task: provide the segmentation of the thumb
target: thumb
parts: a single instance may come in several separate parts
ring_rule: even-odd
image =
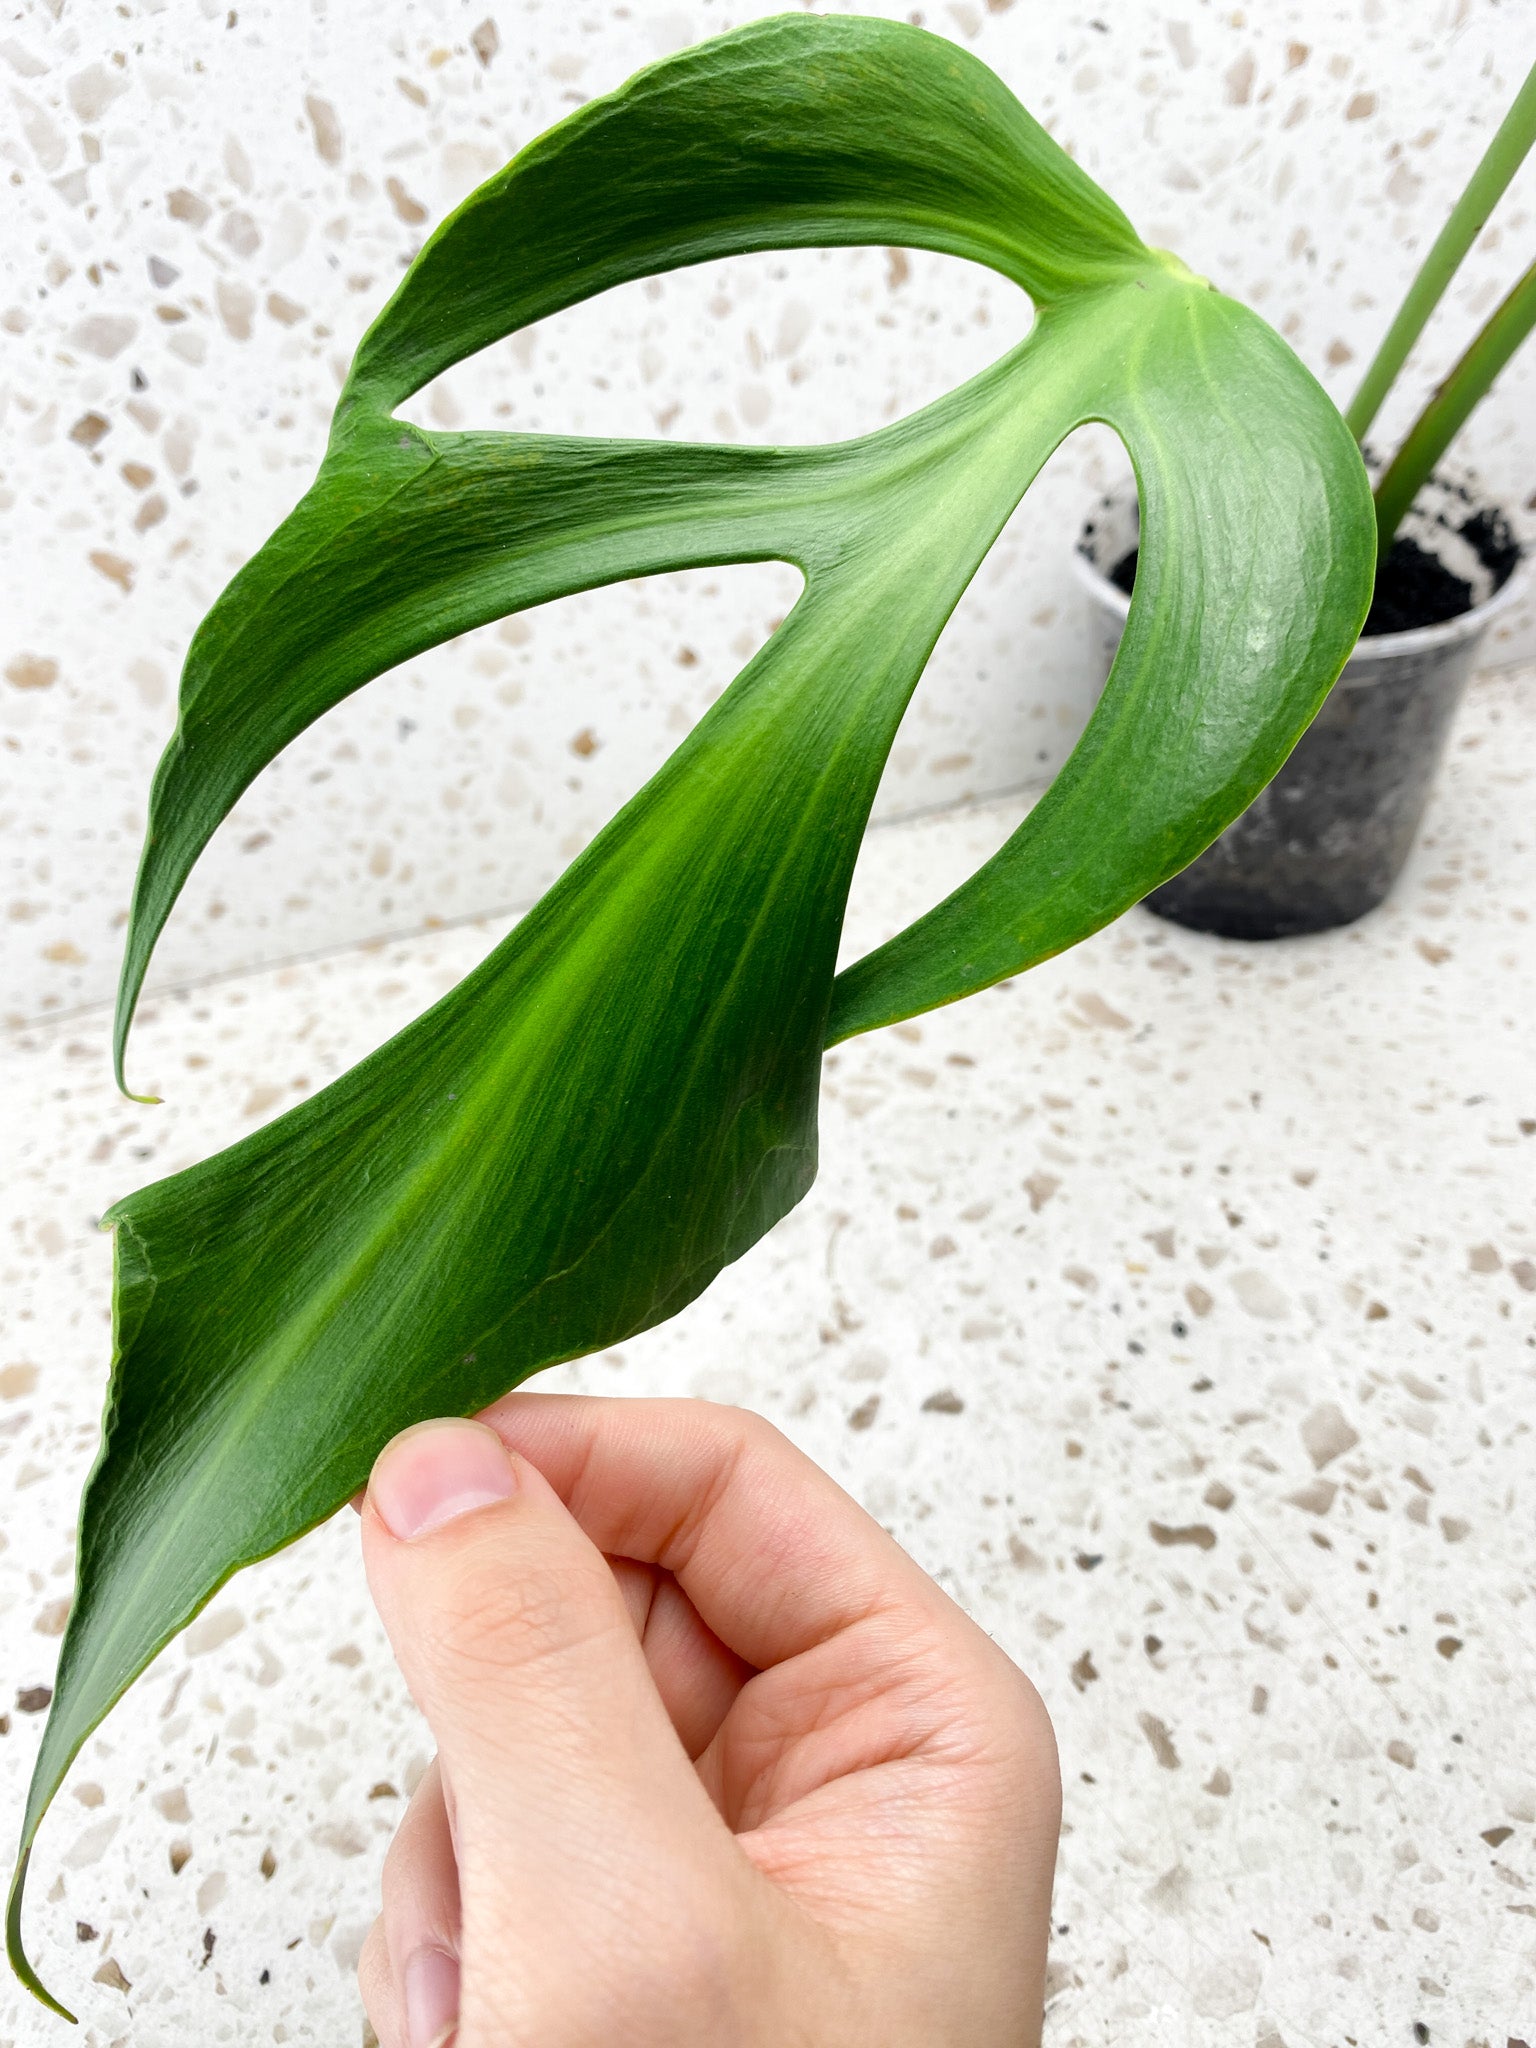
[[[392,1440],[375,1464],[363,1513],[364,1554],[369,1584],[405,1679],[437,1742],[455,1834],[468,1937],[480,1887],[490,1886],[500,1911],[515,1910],[526,1926],[550,1919],[569,1941],[571,1912],[590,1918],[606,1892],[634,1893],[641,1870],[713,1863],[730,1842],[670,1723],[611,1569],[539,1471],[478,1422],[448,1421],[418,1425]]]

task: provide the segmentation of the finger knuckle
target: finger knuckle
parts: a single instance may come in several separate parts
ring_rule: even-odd
[[[777,1453],[788,1446],[789,1440],[777,1426],[755,1411],[741,1408],[725,1411],[725,1432],[745,1457]]]

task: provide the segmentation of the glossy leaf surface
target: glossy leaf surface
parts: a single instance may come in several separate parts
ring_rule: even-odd
[[[9,1926],[11,1960],[40,1991],[20,1951],[20,1884],[35,1829],[79,1745],[145,1664],[232,1573],[332,1514],[393,1432],[426,1415],[472,1412],[542,1366],[613,1343],[679,1310],[804,1194],[814,1175],[820,1054],[828,1041],[963,995],[1079,941],[1195,857],[1276,770],[1333,682],[1365,614],[1373,563],[1371,498],[1351,437],[1310,377],[1262,322],[1138,239],[1124,218],[978,62],[942,40],[885,22],[801,16],[763,24],[660,65],[535,143],[435,234],[360,349],[315,487],[218,601],[188,655],[178,730],[158,773],[123,974],[119,1052],[154,940],[201,849],[252,777],[298,732],[374,675],[467,628],[577,589],[684,565],[782,558],[806,579],[792,613],[666,764],[472,976],[342,1080],[228,1151],[117,1204],[116,1354],[102,1450],[83,1503],[77,1594],[26,1818]],[[620,280],[738,250],[873,240],[942,249],[988,263],[1032,292],[1038,319],[1020,348],[933,406],[864,440],[817,449],[741,449],[418,431],[390,409],[463,354]],[[887,750],[938,634],[1005,520],[1060,439],[1085,420],[1109,421],[1134,459],[1145,510],[1140,568],[1125,642],[1093,722],[1052,790],[980,874],[894,942],[833,980],[847,888]]]

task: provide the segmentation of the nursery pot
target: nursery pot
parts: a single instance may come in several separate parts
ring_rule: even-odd
[[[1363,634],[1323,707],[1275,778],[1206,853],[1144,900],[1155,914],[1194,929],[1242,939],[1270,939],[1330,929],[1357,920],[1385,899],[1414,842],[1455,710],[1489,624],[1515,594],[1519,549],[1504,514],[1485,499],[1471,480],[1436,476],[1421,494],[1398,535]],[[1073,562],[1090,599],[1092,657],[1102,685],[1118,647],[1129,608],[1139,530],[1136,490],[1130,484],[1104,498],[1084,526]]]

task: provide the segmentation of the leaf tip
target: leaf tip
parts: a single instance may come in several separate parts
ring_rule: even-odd
[[[126,1027],[115,1039],[113,1050],[113,1071],[115,1084],[119,1093],[125,1100],[147,1106],[159,1106],[164,1099],[157,1095],[136,1093],[128,1087],[125,1073]]]
[[[25,1954],[21,1936],[21,1908],[31,1849],[29,1844],[19,1853],[11,1885],[7,1909],[6,1930],[6,1954],[15,1976],[42,2004],[72,2025],[78,2025],[78,2017],[52,1995],[42,1983]]]

